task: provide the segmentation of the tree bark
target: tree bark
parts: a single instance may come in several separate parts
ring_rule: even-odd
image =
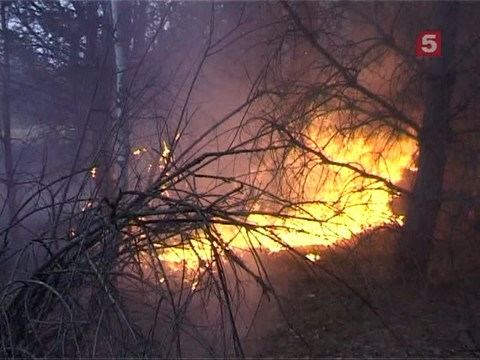
[[[442,32],[442,56],[438,58],[431,58],[425,63],[424,84],[424,111],[423,124],[419,135],[419,150],[418,169],[414,186],[412,192],[412,198],[407,211],[403,235],[400,241],[399,266],[400,276],[406,280],[423,283],[426,279],[438,217],[442,201],[442,188],[449,140],[451,113],[450,109],[452,95],[455,83],[455,74],[453,66],[455,50],[456,26],[456,16],[459,4],[455,2],[441,2],[432,4],[432,13],[437,26]]]
[[[6,198],[6,202],[8,209],[9,221],[12,222],[16,214],[16,189],[12,149],[11,128],[11,122],[10,103],[11,99],[10,94],[10,37],[7,25],[7,12],[8,2],[2,2],[0,10],[1,12],[1,23],[3,43],[3,60],[4,64],[3,69],[2,105],[2,119],[3,127],[2,136],[5,159],[5,171],[6,177],[5,182],[7,193]]]
[[[115,161],[114,172],[118,190],[126,190],[128,186],[128,166],[130,147],[130,132],[126,109],[127,105],[127,83],[126,79],[127,63],[126,50],[124,46],[123,36],[125,36],[122,30],[122,21],[120,8],[121,4],[117,1],[111,0],[112,20],[114,28],[115,67],[116,71],[115,98],[115,105],[113,121],[114,121],[114,135],[115,139],[114,146]]]
[[[113,198],[113,179],[111,166],[112,160],[112,144],[110,138],[112,127],[112,120],[111,113],[113,90],[114,61],[111,19],[107,15],[102,19],[103,23],[101,25],[102,32],[99,43],[97,43],[97,22],[98,20],[96,16],[98,3],[88,1],[87,6],[88,19],[91,24],[87,31],[86,64],[95,87],[92,91],[94,96],[93,109],[89,109],[88,142],[91,149],[95,155],[93,165],[96,165],[96,176],[95,181],[97,189],[97,195],[101,198],[105,197],[109,198]],[[103,10],[108,13],[108,3],[103,4]]]

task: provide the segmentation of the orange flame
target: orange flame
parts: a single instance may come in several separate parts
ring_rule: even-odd
[[[307,135],[303,137],[303,143],[312,151],[305,153],[305,149],[292,151],[286,164],[292,169],[297,169],[285,183],[293,184],[292,188],[300,188],[297,194],[291,194],[300,201],[287,212],[280,215],[253,213],[246,218],[247,226],[227,225],[213,225],[215,233],[220,235],[223,244],[228,244],[228,248],[240,254],[253,246],[275,252],[290,247],[329,245],[372,227],[393,222],[401,223],[403,218],[394,216],[390,207],[392,192],[377,177],[396,183],[401,180],[405,170],[413,166],[413,157],[417,148],[414,140],[407,138],[390,138],[387,133],[377,133],[373,136],[358,134],[352,139],[331,128],[326,130],[312,125]],[[200,233],[197,239],[182,248],[161,250],[159,257],[169,263],[172,269],[198,269],[213,263],[212,242]],[[319,254],[310,253],[305,257],[311,261],[318,261]],[[163,156],[168,156],[169,151],[165,144]],[[325,159],[335,161],[334,165],[325,163]],[[358,173],[360,172],[375,176],[365,176]],[[349,166],[339,166],[339,162]]]

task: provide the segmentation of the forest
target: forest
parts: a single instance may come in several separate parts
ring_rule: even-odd
[[[106,0],[102,1],[36,0],[0,2],[0,358],[210,358],[480,357],[480,120],[480,3],[464,1],[186,1]]]

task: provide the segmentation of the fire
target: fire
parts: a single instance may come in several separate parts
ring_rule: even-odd
[[[149,150],[145,147],[140,147],[142,148],[137,148],[133,149],[132,154],[135,156],[139,156],[143,153],[148,151]]]
[[[163,148],[162,155],[163,159],[167,160],[171,151],[170,148],[164,140],[163,143]]]
[[[312,262],[316,262],[316,261],[320,260],[321,256],[318,254],[312,253],[308,253],[305,257],[306,259]]]
[[[290,154],[286,165],[292,170],[283,183],[290,184],[290,188],[280,190],[289,192],[293,206],[280,214],[256,211],[246,217],[244,226],[219,224],[211,226],[226,248],[220,248],[202,232],[197,233],[194,239],[181,248],[168,248],[159,251],[159,258],[166,261],[173,270],[192,269],[193,273],[193,289],[197,288],[199,272],[215,265],[213,246],[221,253],[232,251],[238,255],[252,247],[265,249],[270,252],[280,251],[289,247],[327,246],[343,239],[347,239],[369,228],[391,223],[401,224],[403,219],[394,215],[390,207],[392,192],[379,178],[385,179],[392,183],[400,181],[406,169],[411,169],[416,148],[416,142],[406,137],[390,138],[388,133],[358,133],[350,138],[333,128],[327,129],[312,125],[306,135],[298,138],[306,145],[304,149],[294,150]],[[318,261],[321,255],[310,253],[305,257],[312,262]],[[164,157],[169,156],[169,149],[164,143]],[[262,205],[258,204],[257,208],[261,209]]]

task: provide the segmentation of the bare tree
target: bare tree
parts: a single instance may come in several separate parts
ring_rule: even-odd
[[[5,203],[8,208],[8,216],[10,221],[13,221],[17,210],[16,196],[15,173],[12,149],[11,118],[10,103],[11,99],[10,92],[10,34],[7,26],[8,6],[9,2],[3,2],[0,9],[3,49],[2,93],[2,126],[1,139],[3,144],[5,175],[6,199]],[[0,214],[4,212],[1,208]]]
[[[53,238],[48,230],[33,234],[32,239],[16,256],[11,273],[16,273],[32,251],[39,263],[20,279],[12,275],[2,286],[0,302],[2,307],[1,338],[3,356],[156,356],[165,357],[202,353],[212,356],[219,351],[225,356],[243,356],[242,336],[237,324],[244,295],[243,280],[253,279],[259,296],[270,291],[262,267],[247,264],[231,244],[235,233],[244,226],[250,233],[265,237],[258,224],[247,222],[248,210],[262,190],[247,182],[248,174],[236,179],[216,170],[219,165],[262,151],[252,147],[257,136],[234,141],[222,139],[223,134],[236,134],[242,126],[237,123],[260,97],[254,80],[251,90],[235,109],[231,110],[202,130],[198,137],[190,138],[188,133],[196,112],[190,113],[190,103],[201,73],[209,60],[219,53],[236,31],[214,42],[214,19],[212,15],[209,31],[202,35],[206,40],[183,81],[188,84],[179,90],[186,98],[181,99],[170,116],[175,121],[159,123],[156,135],[161,148],[151,149],[157,162],[145,164],[144,173],[153,172],[152,181],[143,188],[133,190],[129,188],[127,174],[118,179],[122,192],[112,200],[85,196],[81,193],[71,198],[66,194],[55,199],[49,209],[61,208],[70,210],[70,217],[56,217]],[[125,109],[126,91],[121,48],[117,47],[118,83],[115,121],[128,122],[131,118]],[[39,187],[38,194],[45,194],[56,182],[69,181],[77,175],[73,166],[65,177]],[[178,269],[162,258],[173,258],[176,253],[184,254],[185,260]],[[127,151],[127,161],[131,150],[127,142],[113,150],[118,152]],[[202,306],[207,315],[196,314],[195,306]],[[242,240],[246,249],[252,240],[247,237]],[[34,251],[38,247],[44,251],[42,258]],[[214,330],[202,331],[202,322]],[[115,136],[120,130],[115,127],[109,134]],[[35,205],[32,212],[43,210]],[[24,321],[18,320],[26,310]],[[113,258],[111,247],[117,247]],[[211,144],[221,144],[215,149]],[[274,196],[265,191],[266,197]],[[218,321],[225,325],[216,326]]]
[[[121,25],[126,21],[121,21],[122,16],[119,3],[115,1],[111,2],[112,23],[114,30],[113,36],[114,38],[116,73],[115,98],[115,105],[113,126],[115,130],[114,152],[116,157],[115,166],[115,172],[119,190],[128,189],[128,166],[130,150],[130,133],[128,120],[127,99],[128,92],[126,79],[127,63],[124,37],[125,35]]]
[[[100,3],[38,2],[16,4],[12,35],[24,40],[21,50],[46,71],[62,91],[59,95],[45,89],[40,94],[63,105],[77,136],[71,162],[53,174],[47,171],[48,158],[31,176],[33,185],[23,196],[15,223],[26,228],[32,216],[46,213],[37,228],[29,227],[23,245],[0,256],[0,266],[8,265],[7,277],[0,284],[0,357],[247,357],[245,345],[262,300],[270,299],[283,308],[265,260],[270,252],[285,250],[302,262],[312,265],[317,256],[305,257],[305,246],[323,250],[331,244],[354,245],[375,229],[399,229],[405,223],[405,235],[400,241],[403,265],[415,267],[401,270],[410,278],[427,273],[430,244],[442,206],[443,174],[448,166],[448,127],[452,124],[455,77],[453,73],[455,23],[444,28],[445,58],[434,63],[433,72],[411,54],[410,35],[430,21],[429,4],[414,12],[407,5],[396,4],[388,10],[378,4],[289,2],[253,4],[227,3],[124,3],[113,1]],[[399,195],[411,200],[405,221],[391,209],[392,200]],[[439,4],[439,26],[443,26],[445,13],[455,4]],[[357,293],[335,273],[317,264],[319,269]],[[57,19],[67,15],[75,25],[64,29]],[[416,174],[412,195],[403,175]],[[18,55],[19,63],[34,72],[26,57]],[[11,239],[9,228],[0,230],[1,237]],[[137,27],[142,16],[149,20]],[[64,104],[75,103],[74,111]],[[440,118],[442,126],[431,125]]]
[[[378,185],[394,197],[398,194],[410,199],[405,219],[404,235],[399,241],[399,275],[413,280],[423,279],[427,276],[434,240],[442,237],[438,227],[440,210],[445,199],[444,173],[454,171],[446,159],[451,156],[452,123],[457,124],[463,115],[453,111],[455,95],[455,74],[464,72],[455,60],[458,53],[455,16],[458,4],[425,4],[416,10],[406,5],[361,7],[354,3],[293,3],[281,2],[284,12],[276,15],[283,26],[284,36],[276,40],[278,49],[270,67],[270,77],[266,83],[271,87],[272,100],[277,110],[265,116],[265,123],[299,153],[305,154],[305,162],[300,166],[298,180],[305,179],[305,169],[311,169],[311,163],[323,164],[325,168],[348,169],[364,180],[363,190]],[[405,171],[410,167],[416,173],[414,186],[400,187],[401,177],[364,165],[372,160],[379,164],[393,147],[406,145],[411,157],[411,164],[404,163]],[[413,49],[415,39],[423,29],[437,27],[442,31],[445,49],[441,58],[423,62],[416,58]],[[328,152],[334,142],[342,141],[345,146],[353,146],[363,138],[375,143],[377,147],[376,159],[344,160],[344,155]],[[281,180],[291,171],[291,166],[277,154],[276,158],[282,160],[277,169],[285,168]],[[463,197],[457,193],[449,197],[461,202]],[[312,127],[317,127],[316,135],[312,135]],[[282,31],[281,24],[276,34]],[[456,188],[451,181],[449,187]]]
[[[402,252],[400,261],[403,273],[410,279],[422,278],[426,277],[431,249],[437,226],[438,217],[442,200],[442,191],[450,133],[452,98],[455,82],[455,55],[457,16],[459,4],[455,2],[432,4],[432,26],[442,31],[442,56],[437,59],[432,59],[425,65],[424,76],[425,95],[424,102],[424,115],[419,136],[419,146],[418,169],[412,193],[412,200],[406,217],[404,233],[401,242]]]

